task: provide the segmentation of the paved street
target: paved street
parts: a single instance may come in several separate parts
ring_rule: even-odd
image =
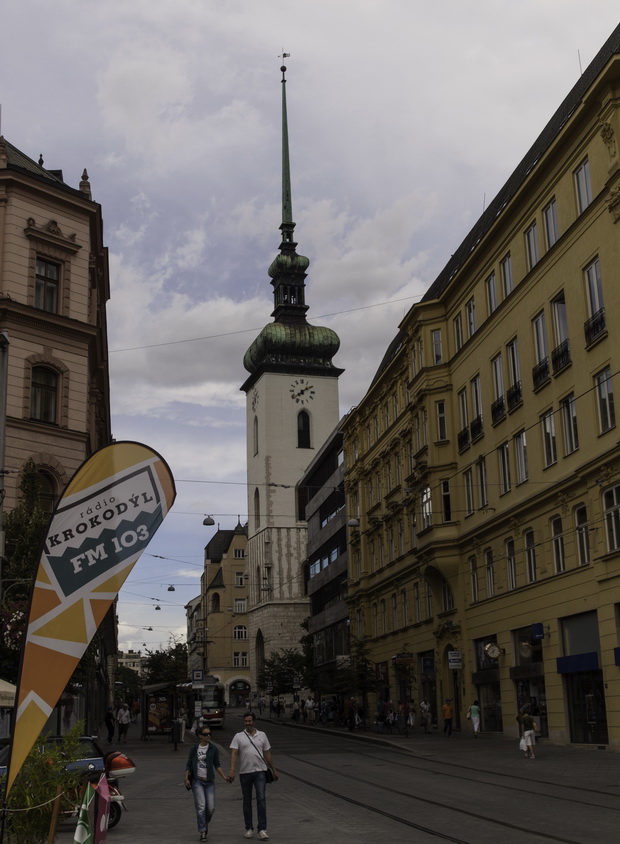
[[[284,772],[279,782],[268,788],[268,832],[272,841],[293,841],[300,837],[309,844],[343,844],[350,841],[401,840],[423,844],[445,840],[479,844],[540,844],[549,840],[579,844],[616,844],[620,825],[620,755],[607,751],[538,745],[536,760],[523,760],[514,742],[493,735],[474,740],[469,734],[454,733],[449,739],[436,732],[427,737],[416,730],[410,737],[346,731],[334,728],[317,729],[264,719],[257,724],[269,734],[277,766]],[[140,742],[135,725],[127,750],[137,764],[137,772],[123,783],[128,810],[107,839],[112,844],[198,841],[192,798],[183,785],[183,771],[189,744],[179,746],[178,752],[165,739]],[[242,841],[244,829],[239,784],[226,785],[218,777],[216,810],[208,840],[216,844]],[[225,729],[213,731],[227,771],[229,737],[242,726],[241,710],[229,710]],[[65,830],[59,837],[60,844],[68,844],[72,834]]]

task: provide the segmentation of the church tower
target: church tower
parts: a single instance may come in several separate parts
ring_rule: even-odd
[[[309,259],[297,253],[292,208],[286,91],[286,67],[282,67],[282,217],[279,253],[268,269],[274,296],[273,321],[264,327],[244,355],[244,365],[250,374],[241,388],[246,394],[248,515],[247,573],[249,578],[248,639],[253,690],[262,671],[264,659],[283,648],[298,648],[303,631],[299,624],[310,614],[302,567],[306,548],[306,525],[304,519],[304,502],[298,500],[296,485],[314,456],[339,422],[338,376],[343,372],[331,363],[341,343],[332,329],[309,324],[306,319],[305,282]]]

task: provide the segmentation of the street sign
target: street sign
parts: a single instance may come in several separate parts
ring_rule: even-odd
[[[462,655],[460,651],[448,651],[448,668],[454,670],[462,669]]]

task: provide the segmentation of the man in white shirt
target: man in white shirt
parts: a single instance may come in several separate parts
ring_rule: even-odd
[[[119,710],[118,710],[116,718],[118,727],[118,739],[119,743],[127,743],[128,728],[130,723],[130,712],[127,703],[123,702]]]
[[[255,715],[248,711],[244,715],[244,730],[235,735],[230,743],[231,755],[230,759],[229,782],[234,780],[237,757],[239,757],[239,777],[242,789],[245,830],[245,838],[253,838],[252,803],[252,787],[256,793],[258,833],[258,839],[268,840],[266,810],[266,773],[268,766],[272,769],[274,780],[279,779],[273,760],[269,741],[265,733],[255,728]]]

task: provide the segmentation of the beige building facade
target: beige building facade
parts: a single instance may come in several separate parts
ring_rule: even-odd
[[[16,504],[20,470],[30,457],[38,467],[48,510],[80,464],[97,449],[111,441],[106,322],[104,309],[109,296],[107,248],[103,245],[102,209],[92,198],[86,170],[77,190],[64,183],[61,172],[48,170],[25,156],[5,139],[0,137],[0,329],[8,338],[8,367],[5,462],[6,511]]]
[[[422,299],[408,312],[365,397],[344,422],[347,507],[360,524],[350,531],[349,603],[352,633],[369,638],[384,698],[428,697],[439,725],[442,700],[454,700],[457,727],[466,728],[465,710],[476,698],[481,702],[484,731],[516,735],[518,708],[528,705],[549,741],[620,749],[620,452],[614,394],[619,389],[620,335],[613,316],[619,309],[620,209],[620,26],[597,55],[507,182]]]
[[[84,460],[111,441],[107,333],[105,308],[109,295],[108,255],[103,240],[102,207],[94,201],[85,169],[77,189],[67,185],[60,170],[49,170],[26,156],[6,139],[0,136],[0,378],[0,424],[2,431],[0,454],[4,472],[0,477],[0,512],[10,512],[18,502],[22,468],[31,459],[38,469],[42,508],[50,513],[69,480]],[[103,720],[106,704],[113,702],[117,652],[116,616],[112,607],[102,622],[98,672],[73,700],[74,716],[84,718],[87,731],[96,732]],[[52,730],[64,729],[58,709],[49,724]],[[4,544],[0,534],[0,556]]]

